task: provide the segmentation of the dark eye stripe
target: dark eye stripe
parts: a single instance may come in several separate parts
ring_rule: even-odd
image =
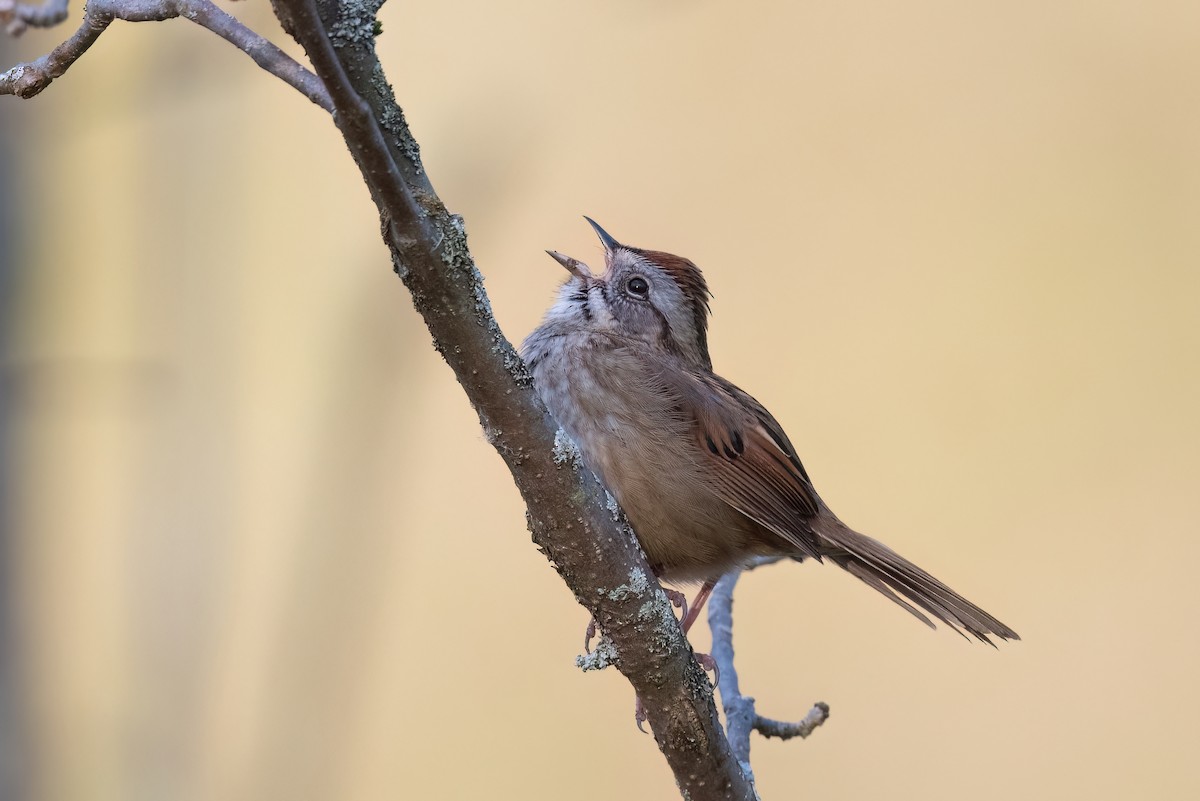
[[[676,355],[680,355],[681,351],[679,345],[675,340],[672,329],[666,315],[651,303],[645,305],[651,309],[658,319],[660,323],[659,342],[666,350]]]

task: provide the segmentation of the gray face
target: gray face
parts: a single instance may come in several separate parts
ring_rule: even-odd
[[[599,279],[586,280],[578,277],[569,282],[572,297],[594,330],[604,330],[691,359],[700,356],[700,344],[696,329],[696,317],[691,301],[671,275],[640,253],[619,246],[607,256],[607,270]]]

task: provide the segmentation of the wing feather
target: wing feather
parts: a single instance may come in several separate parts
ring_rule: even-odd
[[[825,556],[927,624],[934,625],[922,610],[962,633],[962,629],[990,644],[989,634],[1005,639],[1019,639],[1017,633],[913,563],[881,543],[847,527],[822,503],[795,451],[779,424],[762,405],[731,383],[715,375],[668,370],[669,390],[679,398],[678,407],[695,440],[701,476],[712,492],[738,511],[781,538],[780,547],[821,561]]]
[[[671,389],[681,397],[679,408],[689,411],[688,425],[695,440],[701,476],[712,492],[732,507],[777,535],[799,553],[821,561],[815,534],[807,522],[820,512],[821,504],[803,468],[778,424],[762,406],[736,387],[715,376],[669,371],[676,384]]]

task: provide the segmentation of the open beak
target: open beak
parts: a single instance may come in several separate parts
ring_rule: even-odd
[[[547,250],[546,252],[573,275],[585,282],[585,284],[595,280],[589,267],[583,262],[555,251]],[[622,246],[591,218],[584,216],[585,220],[590,224],[600,239],[606,251],[606,257],[610,259],[616,249]]]
[[[576,277],[582,280],[585,284],[593,280],[589,266],[578,260],[555,251],[547,250],[547,254],[560,264]]]
[[[585,215],[584,218],[592,227],[600,239],[605,248],[608,255],[611,255],[621,245],[600,226],[593,220]]]

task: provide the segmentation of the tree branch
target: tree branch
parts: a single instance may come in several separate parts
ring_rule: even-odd
[[[708,603],[708,620],[712,635],[712,648],[711,655],[718,666],[718,686],[726,718],[726,732],[732,748],[743,769],[753,782],[753,775],[750,765],[750,735],[755,729],[765,736],[786,739],[797,737],[806,738],[829,717],[829,706],[822,702],[817,702],[804,719],[796,723],[786,723],[757,715],[754,698],[741,695],[738,675],[735,668],[732,634],[733,620],[732,615],[733,591],[743,570],[738,569],[728,573],[717,582]],[[768,557],[749,569],[778,561],[778,557]]]
[[[719,725],[710,688],[635,538],[613,501],[583,465],[574,446],[561,435],[534,391],[531,376],[493,317],[481,277],[468,250],[462,218],[450,214],[437,197],[420,162],[419,153],[374,50],[376,3],[299,0],[272,0],[283,26],[301,43],[333,98],[337,123],[379,209],[384,239],[391,250],[394,268],[412,293],[414,305],[424,318],[437,348],[451,367],[476,410],[486,436],[506,462],[528,508],[528,522],[535,541],[609,638],[608,654],[642,699],[655,736],[686,799],[752,799],[754,791],[740,768]]]
[[[320,107],[332,112],[333,106],[324,87],[318,78],[277,47],[207,0],[90,0],[86,5],[83,22],[71,37],[48,54],[32,62],[17,65],[0,75],[0,95],[10,94],[29,99],[41,92],[55,79],[61,76],[87,51],[114,19],[132,22],[161,21],[183,17],[215,33],[251,57],[260,67],[284,81]],[[66,18],[66,0],[48,0],[46,6],[12,5],[11,0],[0,0],[8,4],[8,16],[15,22],[23,22],[33,25],[52,25]],[[0,5],[0,22],[5,21],[5,6]]]

